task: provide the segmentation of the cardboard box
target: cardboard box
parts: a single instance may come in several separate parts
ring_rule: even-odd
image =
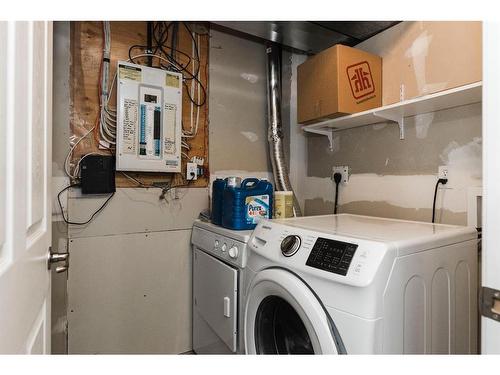
[[[298,67],[298,123],[307,124],[358,112],[382,106],[382,61],[380,57],[361,50],[341,45],[336,45],[311,57]]]

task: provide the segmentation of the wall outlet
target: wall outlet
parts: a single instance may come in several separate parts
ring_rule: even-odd
[[[449,167],[447,166],[439,166],[438,169],[438,178],[441,179],[449,179]]]
[[[342,177],[341,182],[343,184],[347,184],[349,179],[349,167],[347,166],[334,166],[332,169],[332,180],[335,173],[341,173]]]
[[[198,174],[198,165],[195,163],[188,162],[186,165],[186,180],[190,181],[191,180],[197,180]]]

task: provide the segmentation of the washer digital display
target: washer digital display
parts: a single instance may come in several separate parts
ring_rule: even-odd
[[[352,260],[358,245],[319,237],[316,241],[306,262],[306,265],[315,268],[345,276]]]

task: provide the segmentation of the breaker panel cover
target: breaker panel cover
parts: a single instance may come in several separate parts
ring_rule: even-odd
[[[117,70],[117,78],[118,82],[117,97],[118,112],[117,117],[117,137],[116,170],[127,171],[170,172],[181,172],[181,131],[182,101],[182,74],[125,62],[119,60]]]

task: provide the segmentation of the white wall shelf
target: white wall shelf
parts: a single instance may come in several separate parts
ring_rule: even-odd
[[[389,121],[392,121],[398,124],[400,129],[400,139],[404,139],[404,118],[413,116],[442,110],[480,102],[482,101],[482,82],[477,82],[471,84],[435,93],[377,108],[345,116],[332,119],[309,125],[305,125],[301,128],[307,132],[324,135],[329,137],[330,147],[333,151],[333,132],[363,126]]]

